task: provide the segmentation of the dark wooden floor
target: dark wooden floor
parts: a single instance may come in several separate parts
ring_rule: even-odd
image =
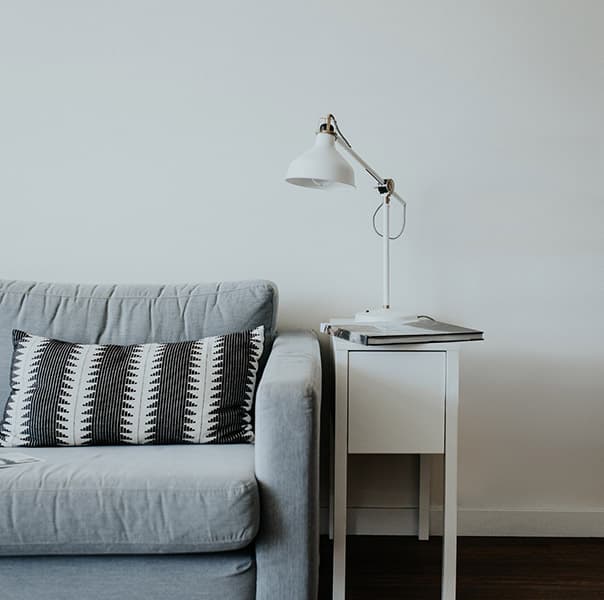
[[[534,538],[481,538],[461,537],[458,542],[458,575],[457,600],[604,600],[604,539]],[[440,600],[441,539],[436,537],[424,543],[410,537],[348,536],[347,600]],[[331,599],[331,544],[327,538],[321,538],[321,555],[320,600]]]

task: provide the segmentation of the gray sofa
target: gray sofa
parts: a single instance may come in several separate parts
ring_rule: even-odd
[[[0,281],[0,411],[8,396],[12,330],[16,328],[40,335],[77,342],[123,344],[190,340],[265,325],[269,346],[257,390],[255,410],[256,444],[224,445],[123,446],[3,449],[1,453],[24,452],[44,461],[0,470],[0,597],[15,600],[197,600],[206,599],[309,600],[316,597],[318,557],[318,449],[321,372],[318,342],[312,332],[276,333],[277,291],[272,283],[260,280],[225,283],[151,286],[105,285],[69,285]]]

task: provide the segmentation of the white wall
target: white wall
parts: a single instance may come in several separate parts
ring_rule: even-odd
[[[318,116],[334,111],[352,144],[385,175],[394,177],[410,204],[406,237],[393,246],[393,299],[399,307],[486,329],[487,341],[466,348],[462,368],[460,503],[464,511],[551,511],[544,531],[557,532],[556,514],[588,513],[586,532],[604,532],[604,429],[603,339],[604,271],[604,3],[598,0],[403,1],[253,2],[8,0],[0,4],[0,131],[1,275],[8,278],[74,281],[178,281],[267,277],[281,286],[281,325],[316,327],[321,320],[379,302],[379,242],[368,225],[376,199],[369,179],[359,172],[357,193],[327,195],[289,186],[282,181],[289,160],[311,145]],[[377,493],[367,486],[371,472],[386,480],[409,466],[388,462],[379,470],[357,463],[356,503],[388,506],[413,497],[408,488],[383,483]],[[513,533],[513,515],[503,512],[499,530]],[[488,518],[477,532],[491,531]]]

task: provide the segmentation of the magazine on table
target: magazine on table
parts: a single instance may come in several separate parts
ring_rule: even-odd
[[[475,341],[480,341],[484,339],[484,335],[482,331],[477,330],[437,321],[429,317],[422,316],[414,320],[399,322],[387,322],[361,323],[352,321],[348,323],[321,323],[321,332],[355,343],[366,345],[410,344],[425,343]]]

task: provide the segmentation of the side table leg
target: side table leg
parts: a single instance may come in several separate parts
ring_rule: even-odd
[[[348,391],[347,387],[348,371],[348,351],[334,351],[336,384],[335,397],[335,436],[334,459],[333,541],[333,600],[345,600],[346,592],[346,544],[347,522],[347,472],[348,436]]]
[[[328,517],[329,539],[333,541],[334,533],[334,488],[335,484],[334,477],[335,470],[334,466],[335,458],[335,433],[334,426],[335,418],[334,416],[335,406],[333,411],[331,412],[330,417],[329,440],[330,455],[329,466],[329,498]]]
[[[432,456],[423,454],[420,457],[419,482],[419,499],[418,540],[425,541],[429,539],[430,525],[430,504],[431,468],[431,462]]]
[[[444,469],[444,510],[442,600],[455,600],[456,592],[457,527],[457,452],[458,430],[458,398],[459,392],[458,351],[447,351],[446,375],[445,444]]]

